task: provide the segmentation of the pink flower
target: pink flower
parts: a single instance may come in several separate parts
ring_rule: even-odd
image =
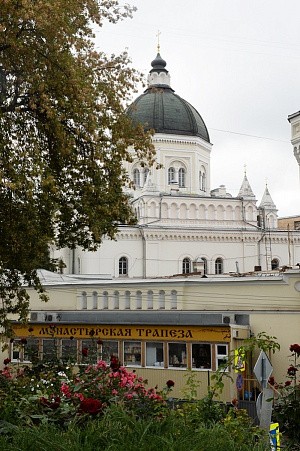
[[[113,396],[118,395],[118,391],[115,389],[112,390],[112,395],[115,395]]]
[[[83,394],[79,393],[75,393],[74,396],[74,398],[78,398],[81,402],[82,401],[85,399]]]
[[[71,396],[70,388],[67,384],[63,383],[61,386],[61,392],[68,398],[72,397]]]

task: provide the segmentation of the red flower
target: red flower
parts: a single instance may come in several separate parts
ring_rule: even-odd
[[[26,345],[27,343],[27,339],[25,338],[23,338],[20,340],[21,344]]]
[[[112,355],[110,359],[110,367],[112,370],[113,371],[118,371],[120,367],[120,363],[119,362],[118,357],[117,357],[113,355]]]
[[[48,398],[50,399],[44,398],[46,397],[41,397],[40,399],[40,403],[43,405],[48,407],[54,410],[58,408],[60,405],[60,403],[61,401],[59,396],[55,396],[53,395]]]
[[[82,351],[82,355],[85,357],[89,356],[88,355],[88,351],[89,353],[88,348],[83,348]]]
[[[33,332],[34,328],[33,330],[33,327],[29,327],[28,330],[28,332]]]
[[[168,380],[166,383],[167,387],[170,388],[174,387],[175,383],[173,380]]]
[[[3,363],[5,364],[3,365],[8,365],[11,361],[11,359],[10,358],[6,358],[7,359],[4,359]]]
[[[98,339],[97,342],[98,345],[102,345],[103,343],[104,342],[100,339]]]
[[[286,387],[291,385],[291,381],[286,381],[285,384]]]
[[[92,414],[90,415],[95,415],[99,413],[102,409],[102,404],[99,400],[91,398],[86,398],[82,400],[80,404],[80,408],[82,412]]]
[[[298,372],[297,368],[292,365],[288,368],[287,372],[289,376],[295,376],[296,372],[297,370]]]
[[[268,383],[272,386],[276,385],[275,384],[275,380],[273,376],[271,376],[268,381]]]
[[[290,345],[290,351],[296,353],[299,357],[300,353],[300,345],[298,344],[294,344]]]

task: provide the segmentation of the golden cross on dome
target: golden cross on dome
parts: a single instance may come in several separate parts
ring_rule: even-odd
[[[156,33],[157,41],[157,50],[159,54],[160,52],[160,37],[161,33],[158,29],[157,35]]]

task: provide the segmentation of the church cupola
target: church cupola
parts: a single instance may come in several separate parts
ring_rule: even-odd
[[[152,68],[149,73],[147,81],[148,81],[148,87],[155,86],[157,87],[162,86],[169,87],[170,89],[170,77],[169,73],[166,69],[166,62],[161,56],[159,52],[156,57],[151,63]]]
[[[259,207],[259,209],[265,225],[265,228],[273,228],[277,227],[277,211],[278,211],[274,202],[269,192],[267,185],[266,185],[264,193],[261,201]]]

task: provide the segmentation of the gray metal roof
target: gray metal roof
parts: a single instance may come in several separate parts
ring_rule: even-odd
[[[139,96],[127,110],[127,114],[135,124],[142,123],[146,130],[154,129],[156,133],[176,134],[180,135],[197,136],[210,143],[209,135],[205,124],[202,118],[195,108],[179,96],[175,94],[173,89],[165,85],[153,85],[146,90],[143,94]]]

